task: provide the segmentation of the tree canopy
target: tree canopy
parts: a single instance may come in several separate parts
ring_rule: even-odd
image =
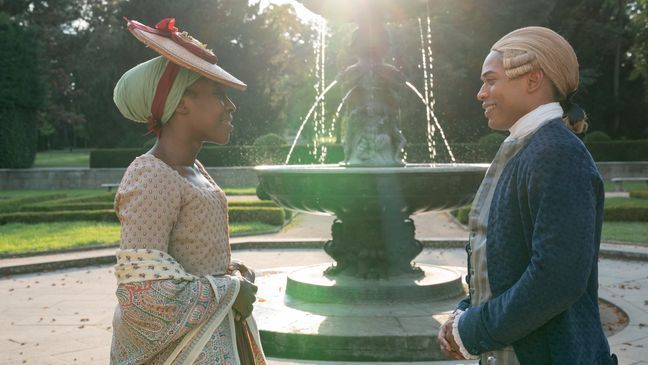
[[[59,0],[55,2],[39,0],[0,0],[0,12],[5,19],[34,37],[40,51],[32,56],[39,66],[36,73],[43,82],[43,103],[34,106],[40,148],[109,147],[140,147],[150,142],[151,136],[144,136],[145,127],[126,121],[112,103],[113,87],[120,76],[131,67],[157,55],[141,45],[125,28],[124,16],[151,25],[164,18],[175,17],[177,26],[213,48],[222,66],[248,84],[247,92],[231,94],[239,110],[235,116],[235,131],[231,144],[247,144],[267,133],[293,134],[315,99],[317,26],[300,19],[291,5],[271,5],[262,10],[257,1],[227,0]],[[575,47],[581,68],[581,85],[575,101],[588,112],[591,129],[602,131],[616,139],[646,138],[648,134],[648,0],[460,0],[429,0],[427,12],[421,13],[421,23],[426,36],[429,15],[433,58],[435,110],[448,138],[456,142],[476,141],[489,132],[475,95],[479,87],[481,64],[493,42],[513,29],[530,25],[548,26],[561,34]],[[392,47],[388,61],[398,67],[419,90],[424,89],[419,28],[419,19],[404,19],[388,24]],[[353,25],[330,23],[326,39],[326,84],[330,83],[337,73],[354,62],[348,48]],[[405,92],[402,99],[402,129],[410,142],[424,142],[425,108],[414,94]],[[333,117],[340,100],[339,92],[335,90],[326,98],[327,117]]]

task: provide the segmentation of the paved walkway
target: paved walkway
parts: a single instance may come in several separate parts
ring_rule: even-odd
[[[0,291],[3,295],[0,304],[0,364],[107,364],[111,333],[112,314],[116,302],[114,296],[115,282],[111,265],[104,264],[79,268],[69,268],[52,271],[0,277]],[[613,351],[619,355],[621,364],[648,364],[648,261],[621,260],[603,258],[599,265],[600,296],[621,308],[629,317],[629,326],[609,338]],[[317,246],[330,237],[331,217],[300,215],[278,234],[233,238],[234,258],[241,259],[259,271],[276,267],[311,265],[331,261],[319,248],[307,248]],[[415,217],[418,238],[431,244],[417,257],[416,262],[450,266],[464,271],[465,254],[460,247],[468,233],[444,213],[427,213]],[[77,258],[88,259],[87,263],[100,262],[101,258],[113,256],[114,248],[100,250],[44,256],[0,260],[0,268],[27,266],[48,261],[56,268],[56,263]],[[339,365],[352,363],[300,361],[272,359],[272,365]],[[633,254],[648,255],[648,247],[603,245],[612,252],[626,251]],[[434,362],[426,364],[460,364],[463,362]],[[445,245],[444,241],[458,243]]]

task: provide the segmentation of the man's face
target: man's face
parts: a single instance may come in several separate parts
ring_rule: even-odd
[[[211,142],[219,144],[224,144],[228,143],[232,129],[232,115],[237,109],[225,92],[224,87],[214,81],[202,78],[194,83],[188,88],[184,97],[184,102],[189,112],[191,126],[196,138],[206,142]]]
[[[478,100],[482,101],[482,106],[490,128],[496,130],[508,130],[520,118],[528,113],[528,96],[526,88],[526,76],[522,76],[511,80],[507,78],[503,65],[502,55],[498,52],[491,51],[483,63],[481,79],[483,83],[477,95]]]

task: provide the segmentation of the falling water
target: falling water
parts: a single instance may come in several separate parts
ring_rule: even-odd
[[[352,88],[343,98],[340,103],[336,109],[336,110],[328,131],[328,135],[332,137],[334,132],[335,132],[335,127],[340,115],[342,109],[347,99],[353,90]],[[320,157],[320,163],[324,163],[327,154],[327,150],[326,146],[322,146],[322,153]]]
[[[326,87],[322,93],[317,97],[314,103],[309,110],[306,116],[303,120],[298,130],[290,149],[287,157],[284,164],[288,164],[293,151],[300,136],[307,122],[319,104],[319,103],[333,86],[337,85],[337,81],[333,81],[330,85]]]
[[[323,95],[326,83],[325,65],[326,53],[326,32],[327,28],[326,21],[323,17],[319,23],[318,34],[318,42],[315,47],[315,76],[318,81],[315,85],[316,95]],[[325,109],[325,98],[322,98],[319,103],[319,108],[316,108],[314,112],[314,133],[313,148],[311,152],[311,156],[316,156],[319,142],[320,142],[320,136],[325,135],[326,130],[325,125],[326,120]]]
[[[427,50],[426,43],[423,33],[422,23],[420,18],[418,18],[419,32],[420,33],[421,47],[422,65],[424,77],[424,101],[426,108],[427,132],[427,142],[429,155],[431,161],[434,161],[436,157],[436,142],[434,138],[435,131],[434,126],[431,120],[431,114],[432,116],[430,101],[430,94],[428,78],[428,57],[426,57]]]
[[[443,141],[445,145],[451,159],[452,163],[456,162],[455,158],[452,152],[443,130],[440,125],[436,117],[433,112],[429,107],[425,99],[425,98],[415,86],[409,82],[405,82],[407,86],[414,91],[419,98],[426,106],[429,113],[427,117],[432,119],[436,127],[440,132]]]

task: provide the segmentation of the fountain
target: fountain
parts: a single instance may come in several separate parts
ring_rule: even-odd
[[[425,1],[336,0],[328,1],[302,1],[310,9],[328,18],[358,23],[351,45],[356,53],[357,62],[342,72],[336,79],[343,91],[345,107],[344,116],[347,126],[344,141],[345,160],[337,165],[256,166],[261,189],[281,206],[301,212],[335,215],[331,239],[324,246],[325,251],[336,263],[266,273],[260,277],[260,302],[255,309],[265,350],[269,356],[326,360],[365,360],[378,361],[443,359],[435,340],[437,329],[464,291],[460,274],[448,268],[411,263],[424,247],[416,238],[412,215],[421,212],[457,207],[471,200],[487,168],[485,164],[406,164],[402,156],[405,140],[398,125],[399,109],[398,88],[406,88],[406,77],[397,69],[383,61],[389,47],[384,21],[418,14]]]

